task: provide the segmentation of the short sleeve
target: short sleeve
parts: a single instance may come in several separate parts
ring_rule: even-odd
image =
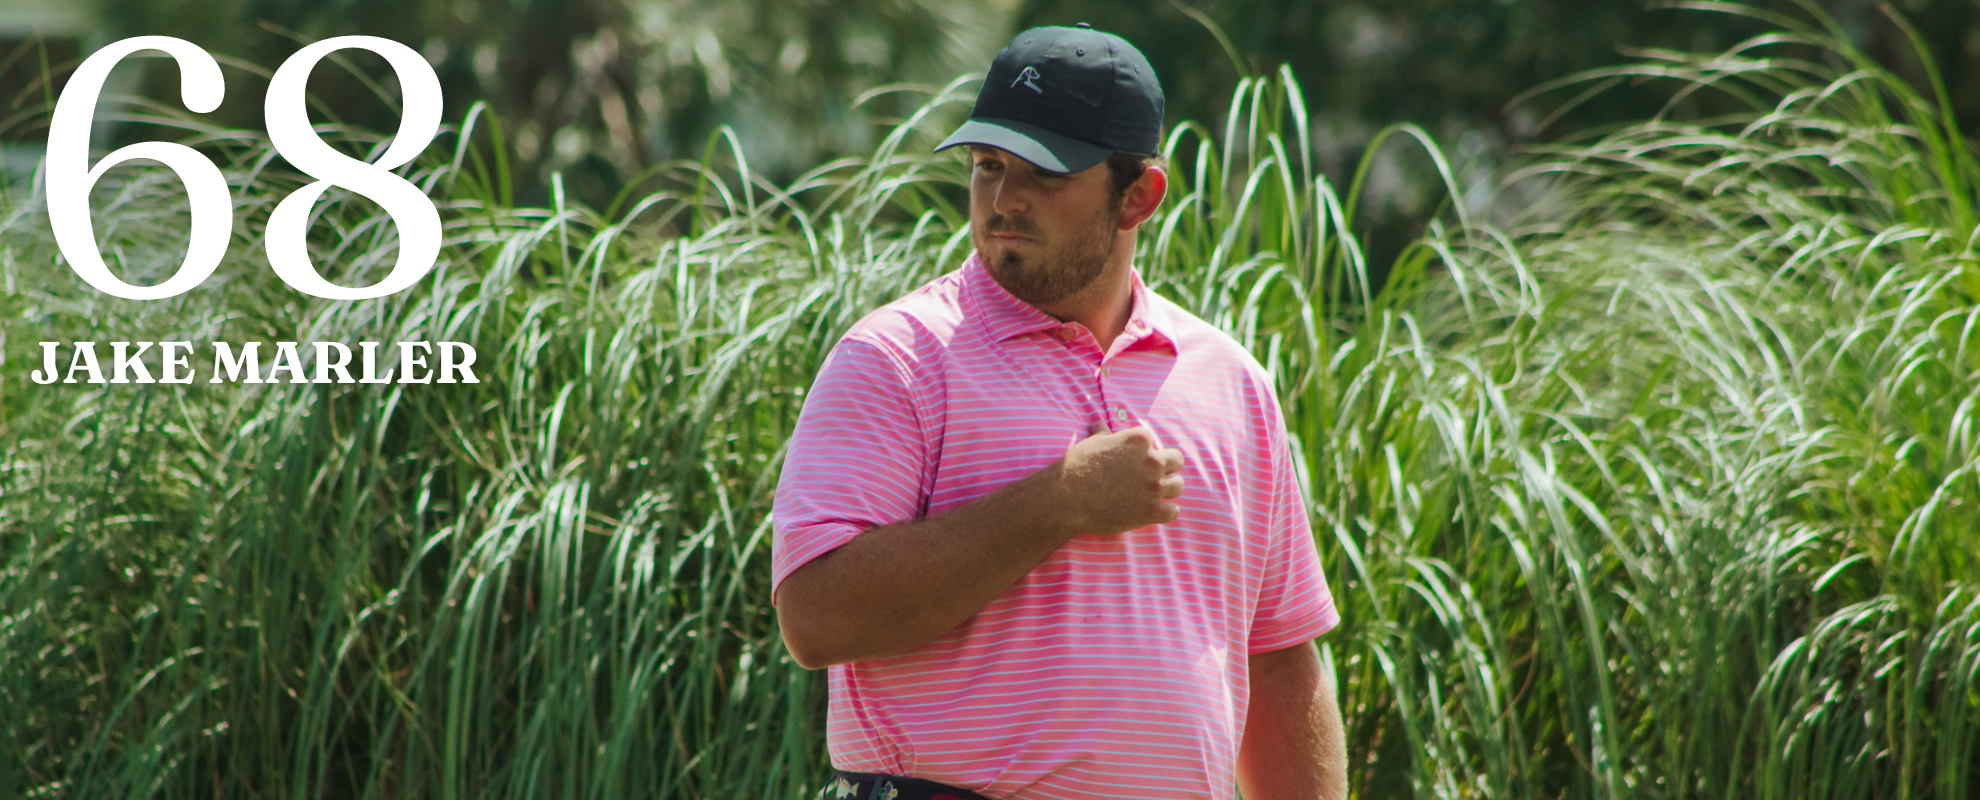
[[[1300,490],[1275,403],[1270,417],[1278,435],[1270,437],[1273,454],[1270,481],[1271,539],[1248,647],[1249,654],[1265,653],[1308,642],[1338,625],[1339,619],[1315,549],[1307,507]]]
[[[883,344],[850,338],[841,340],[822,367],[807,397],[790,442],[776,491],[772,513],[774,534],[772,543],[773,595],[787,576],[806,563],[842,545],[871,527],[910,520],[920,513],[929,449],[903,366]]]

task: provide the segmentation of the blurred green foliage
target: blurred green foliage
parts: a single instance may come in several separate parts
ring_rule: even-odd
[[[568,194],[601,206],[669,159],[697,160],[722,126],[732,127],[752,169],[779,183],[825,160],[870,151],[877,131],[925,102],[928,92],[868,93],[899,82],[938,87],[960,74],[979,71],[1013,31],[1033,25],[1085,21],[1122,34],[1147,52],[1168,89],[1171,122],[1221,119],[1236,80],[1287,64],[1308,89],[1315,163],[1339,183],[1378,129],[1401,120],[1422,125],[1450,147],[1461,171],[1482,175],[1522,144],[1656,115],[1668,97],[1623,84],[1581,99],[1569,91],[1528,95],[1535,86],[1661,49],[1719,51],[1771,29],[1765,22],[1725,14],[1706,25],[1680,8],[1715,4],[1576,0],[1222,0],[1139,2],[1120,0],[851,0],[333,0],[142,0],[108,6],[82,52],[119,37],[146,34],[178,35],[238,61],[229,101],[214,118],[223,127],[259,128],[259,92],[243,71],[268,71],[304,42],[344,34],[377,35],[410,44],[436,65],[448,98],[447,120],[460,120],[472,104],[483,100],[502,124],[519,204],[550,204],[553,173]],[[1920,86],[1930,82],[1885,7],[1917,21],[1961,118],[1980,117],[1980,20],[1980,5],[1967,0],[1762,0],[1755,5],[1791,16],[1814,6],[1833,17],[1859,48]],[[1377,252],[1401,246],[1444,198],[1433,177],[1386,158],[1376,162],[1368,219]],[[311,81],[326,118],[388,132],[397,116],[366,80],[390,80],[382,60],[351,54],[357,73],[322,67]],[[13,117],[0,139],[31,138],[41,123],[20,111],[44,100],[46,92],[10,91],[3,100]],[[135,93],[169,99],[175,70],[149,67]],[[1693,104],[1672,109],[1679,116],[1710,112]],[[1500,198],[1488,192],[1473,201],[1488,206]]]
[[[14,361],[0,372],[0,798],[812,798],[826,769],[822,678],[788,660],[769,605],[770,507],[783,448],[820,361],[847,325],[961,260],[968,215],[943,199],[964,165],[926,150],[948,123],[916,115],[865,156],[823,166],[779,188],[719,164],[674,165],[664,190],[617,209],[507,207],[487,165],[443,143],[410,170],[441,206],[448,242],[430,279],[389,299],[330,302],[293,292],[260,264],[271,209],[301,183],[251,130],[208,140],[236,192],[242,241],[213,281],[168,301],[121,301],[91,290],[62,265],[37,198],[0,193],[0,339]],[[1138,262],[1151,286],[1230,334],[1274,375],[1342,626],[1321,640],[1340,680],[1353,798],[1865,800],[1974,797],[1980,761],[1980,376],[1980,168],[1945,109],[1815,23],[1739,55],[1666,53],[1624,68],[1670,96],[1709,93],[1746,108],[1709,120],[1652,119],[1518,156],[1521,172],[1552,176],[1563,200],[1555,213],[1502,227],[1458,205],[1387,265],[1371,264],[1357,237],[1365,182],[1337,186],[1313,170],[1304,90],[1283,75],[1237,82],[1231,132],[1184,124],[1166,145],[1177,164],[1172,199],[1142,230]],[[32,386],[28,342],[125,338],[171,341],[472,341],[482,383],[441,387],[257,383]],[[176,270],[190,208],[169,169],[116,169],[94,188],[103,246],[137,280]],[[331,201],[310,231],[311,258],[349,286],[374,282],[398,247],[383,213]],[[1396,126],[1377,153],[1411,149],[1463,195],[1441,150],[1420,127]]]
[[[502,125],[515,171],[518,203],[549,204],[551,173],[560,173],[568,191],[601,206],[652,167],[672,159],[700,160],[705,144],[723,125],[733,126],[753,168],[781,181],[829,158],[871,151],[878,130],[927,101],[926,93],[894,92],[860,103],[862,94],[897,81],[940,85],[986,61],[1006,37],[1011,4],[916,0],[741,0],[341,0],[144,0],[109,9],[83,51],[129,35],[169,35],[193,41],[231,64],[227,102],[208,119],[224,127],[259,129],[263,86],[251,73],[267,74],[304,43],[349,34],[377,35],[407,44],[426,55],[441,79],[448,106],[443,118],[459,122],[473,104],[484,101]],[[397,113],[367,81],[392,85],[384,60],[353,50],[345,54],[351,70],[320,65],[309,83],[324,121],[389,132],[397,126]],[[125,88],[150,99],[175,100],[177,71],[157,60],[120,66],[136,79]],[[19,125],[0,137],[33,135],[43,123]],[[127,131],[126,136],[153,138],[153,132]]]
[[[1381,169],[1351,182],[1320,174],[1314,137],[1410,104],[1448,110],[1460,154],[1488,160],[1519,80],[1477,65],[1478,93],[1440,104],[1394,73],[1366,72],[1359,107],[1330,91],[1350,76],[1233,81],[1234,123],[1181,127],[1174,200],[1143,233],[1150,284],[1231,333],[1277,375],[1344,627],[1325,641],[1341,678],[1356,797],[1969,798],[1980,773],[1980,576],[1972,508],[1980,504],[1980,167],[1952,110],[1968,95],[1963,49],[1938,50],[1947,88],[1891,76],[1874,16],[1839,17],[1871,57],[1804,23],[1741,55],[1656,54],[1541,97],[1562,130],[1640,101],[1646,118],[1575,142],[1538,146],[1512,163],[1559,182],[1561,213],[1500,227],[1475,210],[1496,208],[1418,127],[1389,128],[1393,149],[1439,167],[1438,193],[1463,200],[1392,260],[1358,240]],[[924,147],[947,123],[919,117],[864,154],[774,187],[727,164],[668,164],[661,191],[600,214],[579,197],[554,209],[511,206],[508,180],[442,143],[417,165],[451,227],[441,266],[421,288],[381,302],[315,302],[275,282],[256,253],[272,205],[301,183],[253,132],[258,90],[239,79],[221,131],[203,136],[237,188],[243,241],[215,280],[171,302],[117,303],[84,288],[59,262],[38,202],[0,190],[0,342],[55,340],[472,340],[488,380],[441,393],[303,384],[26,386],[21,353],[0,378],[0,797],[801,797],[824,772],[819,680],[786,659],[768,607],[767,510],[781,447],[818,361],[846,324],[958,261],[967,216],[942,201],[963,170]],[[191,39],[266,70],[295,39],[367,31],[415,44],[444,66],[498,110],[527,182],[562,173],[580,194],[629,168],[582,151],[612,125],[602,92],[676,91],[611,64],[670,64],[621,17],[585,21],[582,2],[533,18],[521,2],[507,22],[448,39],[330,24],[380,13],[300,4],[286,24],[241,3],[234,18],[181,9]],[[177,268],[188,209],[170,171],[129,166],[96,186],[104,246],[137,279]],[[794,52],[787,38],[724,38],[710,60],[698,34],[675,75],[709,102],[698,125],[733,120],[756,168],[766,145],[722,103],[751,104],[796,132],[809,69],[810,52],[784,81],[714,68]],[[337,201],[312,230],[313,257],[360,285],[396,246],[380,215]],[[326,68],[314,89],[327,116],[389,130],[377,93]],[[685,118],[632,139],[631,165],[701,148]],[[1229,68],[1206,56],[1171,73],[1176,118],[1218,116],[1186,78]],[[1599,60],[1606,40],[1559,32],[1526,41]],[[1736,36],[1749,17],[1686,14],[1704,36]],[[1396,2],[1455,20],[1514,7]],[[1463,53],[1404,38],[1412,69]],[[1217,36],[1173,6],[1167,34]],[[1237,53],[1265,51],[1208,8]],[[1923,37],[1936,43],[1962,28],[1926,14]],[[1687,30],[1676,22],[1615,40],[1646,43]],[[706,20],[757,21],[759,11],[708,8]],[[530,113],[576,108],[563,128]],[[907,74],[846,65],[867,82]],[[1165,61],[1184,50],[1137,38]],[[584,159],[557,160],[574,135]]]
[[[1479,129],[1516,141],[1639,120],[1654,113],[1669,98],[1661,92],[1603,91],[1546,126],[1557,103],[1514,103],[1535,86],[1588,70],[1622,64],[1634,54],[1657,50],[1716,51],[1777,29],[1762,21],[1718,14],[1707,23],[1685,9],[1724,4],[1606,0],[1326,0],[1211,0],[1134,3],[1117,0],[1027,0],[1018,11],[1015,27],[1083,21],[1120,33],[1148,53],[1169,95],[1171,119],[1220,119],[1239,74],[1265,75],[1284,62],[1307,88],[1308,112],[1315,115],[1323,156],[1341,167],[1353,162],[1354,152],[1326,152],[1330,146],[1359,148],[1381,126],[1407,120],[1448,136]],[[1887,6],[1918,23],[1952,86],[1954,107],[1961,112],[1980,112],[1980,82],[1966,78],[1980,70],[1980,7],[1969,0],[1764,0],[1749,4],[1791,19],[1816,6],[1835,19],[1859,48],[1911,79],[1923,77],[1904,37],[1880,9]]]
[[[1313,121],[1313,162],[1338,185],[1347,183],[1376,131],[1401,121],[1421,125],[1447,146],[1466,182],[1490,182],[1486,176],[1522,145],[1590,133],[1667,113],[1681,119],[1735,111],[1724,97],[1699,92],[1667,109],[1671,96],[1638,76],[1600,84],[1576,83],[1559,91],[1534,93],[1534,88],[1595,69],[1617,67],[1640,55],[1664,51],[1718,52],[1782,28],[1816,9],[1833,18],[1858,48],[1918,86],[1930,84],[1911,45],[1883,9],[1894,10],[1917,23],[1947,85],[1952,107],[1961,119],[1980,119],[1980,55],[1980,5],[1968,0],[1761,0],[1747,4],[1774,13],[1774,23],[1733,14],[1701,15],[1687,9],[1734,5],[1729,3],[1626,0],[1290,0],[1024,0],[1013,28],[1084,21],[1121,34],[1147,53],[1167,91],[1170,123],[1190,118],[1220,125],[1230,107],[1231,87],[1243,75],[1267,75],[1285,63],[1306,89],[1306,109]],[[1388,264],[1447,198],[1436,175],[1416,159],[1390,152],[1374,159],[1362,232],[1374,264]],[[1514,211],[1532,200],[1483,185],[1467,199],[1475,211]]]

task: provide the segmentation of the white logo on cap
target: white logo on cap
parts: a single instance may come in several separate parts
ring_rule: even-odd
[[[1035,92],[1042,94],[1042,90],[1034,81],[1042,78],[1041,74],[1035,67],[1027,66],[1021,72],[1011,85],[1014,89],[1020,82]]]

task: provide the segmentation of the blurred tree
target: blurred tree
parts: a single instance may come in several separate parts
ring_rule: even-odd
[[[1542,82],[1626,60],[1630,48],[1720,49],[1768,29],[1631,0],[1202,0],[1193,9],[1173,0],[1151,4],[1118,0],[846,0],[159,0],[139,0],[116,5],[83,50],[132,34],[173,34],[267,71],[307,41],[353,33],[384,36],[417,48],[437,67],[448,97],[447,120],[458,120],[471,102],[485,99],[504,123],[515,165],[517,202],[546,202],[548,175],[559,171],[576,197],[601,204],[646,167],[672,157],[698,158],[709,135],[723,124],[733,125],[755,169],[782,180],[829,158],[866,151],[879,123],[919,105],[924,94],[889,95],[854,108],[853,101],[874,87],[901,81],[940,85],[960,73],[980,71],[1014,29],[1085,21],[1122,34],[1148,51],[1170,95],[1170,119],[1218,120],[1239,73],[1263,74],[1287,62],[1302,81],[1316,127],[1315,157],[1336,181],[1345,179],[1374,131],[1395,120],[1421,123],[1479,173],[1518,144],[1655,112],[1656,95],[1619,87],[1550,121],[1566,92],[1511,108],[1514,97]],[[1968,119],[1980,113],[1980,5],[1970,0],[1897,0],[1895,8],[1921,23],[1954,103]],[[1921,74],[1908,42],[1871,0],[1800,0],[1828,10],[1865,49],[1911,77]],[[396,116],[363,81],[325,66],[312,77],[311,90],[336,119],[381,131],[396,126]],[[1376,168],[1372,216],[1421,217],[1443,194],[1405,164],[1386,157]],[[223,125],[260,128],[260,88],[235,72],[229,101],[213,118]],[[176,71],[132,65],[148,97],[170,100]],[[348,59],[374,78],[387,74],[381,59],[354,53]],[[34,120],[16,121],[5,137],[34,141]],[[1761,0],[1764,8],[1797,14],[1797,0]],[[1200,17],[1228,34],[1228,50]]]
[[[1212,0],[1137,2],[1127,0],[1024,0],[1013,28],[1084,21],[1122,35],[1146,52],[1166,88],[1170,123],[1189,118],[1219,125],[1240,74],[1264,75],[1287,63],[1301,82],[1315,128],[1313,158],[1337,185],[1349,180],[1374,133],[1392,122],[1415,122],[1434,134],[1458,165],[1467,203],[1476,211],[1523,207],[1531,196],[1506,197],[1489,181],[1490,169],[1523,143],[1552,139],[1656,114],[1665,96],[1657,88],[1618,84],[1557,115],[1585,85],[1513,103],[1531,88],[1590,69],[1624,63],[1644,49],[1721,50],[1776,27],[1676,8],[1674,3],[1621,0]],[[1424,160],[1399,147],[1376,158],[1371,174],[1363,240],[1378,267],[1421,229],[1422,222],[1447,196]],[[1963,119],[1980,119],[1980,4],[1970,0],[1898,0],[1893,8],[1918,24]],[[1908,39],[1873,0],[1759,0],[1749,5],[1806,21],[1810,7],[1829,13],[1863,50],[1922,84],[1923,71]],[[1694,104],[1675,113],[1702,113],[1712,108]]]
[[[1604,93],[1543,130],[1538,124],[1556,103],[1509,105],[1516,97],[1541,83],[1628,60],[1632,52],[1653,48],[1717,51],[1774,28],[1758,21],[1739,25],[1730,15],[1704,15],[1661,2],[1559,0],[1202,0],[1191,5],[1173,0],[1152,4],[1122,0],[1025,0],[1014,27],[1086,21],[1121,34],[1146,51],[1168,90],[1170,119],[1216,120],[1228,103],[1230,88],[1240,73],[1263,74],[1289,63],[1305,88],[1310,109],[1344,144],[1362,141],[1379,126],[1406,120],[1454,133],[1485,129],[1515,140],[1558,135],[1595,125],[1640,119],[1656,111],[1655,94]],[[1980,116],[1980,18],[1980,5],[1968,0],[1899,0],[1893,7],[1919,25],[1958,106],[1969,117]],[[1765,0],[1750,4],[1767,11],[1807,19],[1806,6],[1828,12],[1861,47],[1895,69],[1923,79],[1906,36],[1879,10],[1879,0]],[[1201,19],[1208,20],[1226,35],[1240,63],[1236,65]]]
[[[723,124],[734,126],[754,169],[784,180],[828,158],[864,151],[871,145],[875,124],[920,106],[924,94],[888,94],[856,108],[853,102],[869,89],[902,81],[939,86],[963,71],[980,68],[1007,35],[1014,0],[973,3],[950,0],[435,0],[146,0],[111,14],[95,45],[131,35],[171,34],[269,71],[304,43],[349,33],[386,37],[420,50],[439,72],[448,103],[444,119],[457,122],[471,103],[485,99],[500,118],[510,141],[520,203],[547,203],[548,175],[561,171],[571,193],[600,207],[644,168],[672,157],[699,158],[709,136]],[[311,93],[339,120],[384,132],[396,127],[397,117],[363,81],[325,65],[311,77]],[[261,89],[230,74],[229,100],[214,116],[223,125],[259,128]],[[143,93],[151,98],[174,99],[176,70],[146,69]],[[356,51],[345,55],[374,80],[390,77],[383,60]]]

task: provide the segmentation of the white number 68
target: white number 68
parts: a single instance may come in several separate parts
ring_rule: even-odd
[[[328,299],[358,300],[382,297],[408,288],[430,271],[439,249],[441,226],[437,210],[420,189],[389,171],[412,161],[437,134],[442,100],[438,78],[424,59],[403,44],[377,37],[344,35],[309,45],[284,62],[273,76],[264,105],[266,126],[275,149],[292,164],[316,180],[279,202],[267,225],[267,252],[273,269],[287,284],[307,294]],[[214,58],[198,46],[174,37],[144,36],[120,40],[92,54],[77,70],[56,104],[50,128],[46,166],[49,218],[59,248],[80,277],[100,291],[130,300],[160,299],[179,295],[208,278],[224,256],[232,226],[232,198],[218,167],[194,150],[174,142],[144,142],[117,149],[91,168],[87,150],[94,109],[111,67],[133,52],[156,48],[174,57],[181,72],[181,99],[190,112],[205,113],[217,107],[224,94],[224,81]],[[188,188],[191,217],[187,257],[173,277],[153,286],[130,285],[109,271],[96,246],[89,205],[89,191],[109,168],[133,159],[154,159],[171,168]],[[331,51],[361,48],[386,57],[403,86],[405,115],[392,142],[376,164],[351,158],[320,141],[309,122],[304,104],[304,83],[317,62]],[[323,279],[309,260],[305,239],[311,205],[332,185],[344,187],[381,205],[396,224],[401,242],[394,270],[373,286],[351,289]]]

